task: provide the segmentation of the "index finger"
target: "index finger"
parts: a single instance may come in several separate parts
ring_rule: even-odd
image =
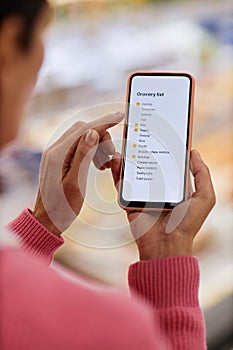
[[[125,115],[125,113],[123,112],[116,112],[118,113],[114,113],[106,115],[103,117],[95,120],[89,123],[88,124],[91,129],[94,129],[99,133],[100,137],[104,134],[107,129],[112,127],[120,123],[123,119]]]

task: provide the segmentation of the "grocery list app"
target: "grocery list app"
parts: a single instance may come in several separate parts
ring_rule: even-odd
[[[189,111],[190,87],[191,82],[188,76],[169,75],[151,76],[135,75],[131,81],[130,96],[128,110],[127,131],[125,147],[125,155],[124,176],[122,188],[122,197],[124,201],[175,203],[179,202],[183,199],[184,191],[186,152],[186,147]]]

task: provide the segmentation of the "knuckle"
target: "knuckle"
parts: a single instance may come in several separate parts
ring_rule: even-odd
[[[83,143],[78,149],[79,154],[81,158],[89,158],[93,155],[92,150],[93,152],[93,146],[88,145]]]
[[[203,165],[202,165],[204,169],[208,174],[210,177],[210,170],[208,166],[203,162]]]
[[[85,145],[80,145],[79,149],[78,150],[79,154],[82,158],[86,156],[89,150],[89,148]]]
[[[79,128],[84,126],[88,124],[87,123],[83,121],[77,121],[74,125],[75,128]]]
[[[206,199],[206,204],[207,202],[210,209],[211,210],[214,206],[216,204],[216,200],[215,193],[213,192],[208,192]]]
[[[215,193],[212,193],[210,200],[211,207],[213,208],[215,206],[216,202],[216,197]]]
[[[53,148],[50,147],[50,148],[45,151],[44,150],[43,157],[43,161],[50,161],[53,157],[54,151],[53,153]]]

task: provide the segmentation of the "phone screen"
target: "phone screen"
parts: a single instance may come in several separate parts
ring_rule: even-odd
[[[183,73],[135,73],[129,78],[128,97],[128,101],[124,140],[124,144],[120,196],[120,203],[126,207],[171,208],[183,200],[185,196],[186,182],[186,171],[189,142],[191,123],[191,108],[193,88],[193,79],[189,74]]]

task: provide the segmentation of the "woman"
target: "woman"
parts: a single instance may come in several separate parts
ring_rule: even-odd
[[[116,153],[107,129],[120,121],[123,117],[122,113],[116,113],[90,123],[78,122],[44,153],[42,161],[42,169],[37,201],[33,211],[25,210],[12,222],[8,225],[8,233],[1,228],[0,263],[0,281],[1,291],[0,314],[0,346],[2,350],[25,349],[172,349],[206,349],[204,320],[198,301],[199,271],[197,259],[192,256],[193,240],[216,201],[209,171],[196,150],[191,153],[192,168],[195,184],[195,191],[189,200],[179,205],[170,213],[164,213],[158,217],[149,213],[127,212],[128,219],[139,250],[140,261],[129,267],[129,285],[132,296],[131,301],[123,292],[115,291],[98,292],[65,280],[45,265],[50,262],[55,251],[63,242],[61,234],[71,223],[80,212],[83,202],[89,165],[92,159],[99,169],[111,168],[116,187],[119,178],[120,154]],[[0,11],[0,128],[1,132],[0,145],[1,150],[16,137],[28,99],[33,89],[43,58],[43,32],[49,16],[49,6],[45,0],[2,0]],[[183,218],[170,234],[166,233],[168,221],[184,212]],[[12,234],[20,240],[16,244],[11,241]]]

